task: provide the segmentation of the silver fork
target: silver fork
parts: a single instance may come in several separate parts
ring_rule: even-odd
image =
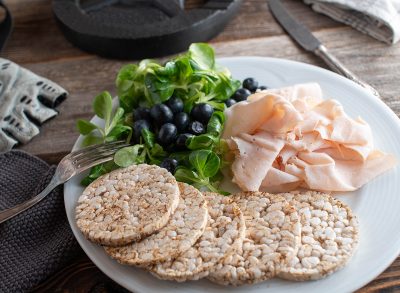
[[[129,145],[124,141],[119,141],[87,147],[69,154],[62,159],[58,165],[54,175],[46,188],[36,196],[24,202],[6,210],[0,211],[0,224],[10,219],[41,201],[44,198],[57,186],[64,183],[74,176],[90,168],[99,164],[104,163],[113,159],[113,156],[118,149]]]

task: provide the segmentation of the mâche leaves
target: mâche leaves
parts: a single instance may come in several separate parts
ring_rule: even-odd
[[[212,115],[207,125],[207,133],[208,133],[215,136],[220,136],[222,132],[223,129],[223,125],[225,121],[225,116],[223,112],[221,111],[215,111]]]
[[[201,69],[206,70],[214,69],[215,63],[215,54],[213,48],[208,45],[209,44],[201,43],[195,43],[190,46],[188,56],[189,54],[190,58],[195,65],[194,65],[197,69]]]
[[[233,93],[240,86],[240,82],[231,78],[229,71],[221,68],[216,69],[214,51],[209,45],[202,43],[191,44],[188,52],[169,61],[163,66],[152,60],[143,60],[137,65],[127,65],[122,68],[118,74],[116,81],[121,107],[130,111],[135,107],[139,105],[151,106],[168,100],[173,95],[179,97],[189,102],[185,109],[190,110],[194,103],[211,101],[218,108],[223,111],[223,101],[229,98]]]
[[[154,60],[146,59],[141,61],[137,64],[129,64],[122,67],[118,73],[116,81],[119,103],[118,107],[113,107],[112,97],[109,92],[103,92],[94,99],[93,110],[98,117],[104,120],[104,128],[85,120],[77,120],[77,128],[84,137],[83,146],[122,140],[129,142],[134,141],[134,145],[119,150],[115,155],[112,165],[102,164],[93,168],[88,176],[82,182],[87,185],[108,170],[140,163],[155,164],[159,165],[166,160],[173,160],[178,167],[169,171],[174,173],[177,180],[189,183],[201,189],[209,190],[224,193],[217,188],[221,180],[221,170],[225,163],[223,159],[226,148],[220,138],[225,120],[224,111],[226,107],[225,103],[240,86],[240,81],[233,79],[229,70],[216,64],[214,49],[207,44],[203,43],[196,43],[191,45],[188,51],[162,64]],[[141,118],[132,114],[138,107],[147,108],[148,114],[152,106],[162,103],[166,104],[177,99],[181,102],[180,110],[189,115],[195,106],[202,103],[208,104],[213,108],[213,113],[203,125],[205,134],[200,132],[188,137],[179,147],[174,145],[174,141],[166,143],[160,140],[159,131],[162,125],[149,120],[138,122]],[[173,96],[174,100],[169,101]]]
[[[78,130],[82,135],[86,135],[88,134],[94,130],[99,128],[98,126],[88,121],[81,119],[80,118],[77,122],[77,126]]]
[[[220,161],[219,157],[213,152],[209,150],[199,150],[192,152],[189,156],[189,161],[194,168],[195,168],[197,172],[200,176],[205,178],[210,177],[212,177],[217,173],[219,169]]]
[[[220,171],[220,158],[213,151],[207,150],[197,150],[188,154],[189,165],[182,165],[178,168],[174,174],[177,180],[191,184],[196,187],[202,190],[210,190],[214,192],[219,192],[225,194],[216,187],[220,182],[219,169]]]
[[[96,179],[101,176],[112,171],[113,170],[117,169],[119,167],[113,162],[115,161],[111,161],[93,167],[90,171],[88,176],[85,177],[81,182],[82,185],[86,186],[88,185]]]
[[[154,133],[147,129],[142,129],[142,137],[146,146],[146,147],[150,148],[150,149],[154,147],[155,141],[155,137]]]
[[[130,137],[132,136],[132,128],[129,126],[124,125],[120,124],[116,124],[107,135],[105,138],[105,141],[112,142],[112,141],[123,140],[130,141]]]
[[[111,95],[107,92],[104,92],[97,96],[93,103],[93,108],[96,115],[104,120],[104,128],[100,127],[89,121],[81,119],[77,120],[77,127],[80,133],[85,136],[82,145],[85,146],[120,140],[125,140],[129,141],[132,135],[132,128],[125,123],[125,112],[123,108],[119,106],[113,113],[113,108]]]
[[[192,137],[187,140],[186,144],[187,148],[191,150],[204,149],[212,148],[216,138],[214,136],[207,134],[200,134],[202,135],[194,136]]]
[[[145,157],[146,153],[144,151],[144,146],[139,144],[132,146],[123,148],[117,151],[114,156],[114,163],[121,167],[127,167],[133,164],[137,164],[144,163],[145,161]]]
[[[86,147],[87,146],[98,144],[100,144],[104,142],[104,138],[93,133],[89,133],[91,134],[86,135],[83,140],[82,145],[82,146]]]
[[[95,97],[93,104],[93,109],[96,115],[100,118],[105,119],[107,125],[110,121],[111,114],[112,110],[112,98],[110,94],[106,91],[102,93]]]

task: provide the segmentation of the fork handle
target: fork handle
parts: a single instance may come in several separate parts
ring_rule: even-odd
[[[34,197],[26,201],[11,208],[1,211],[0,212],[0,224],[10,219],[31,207],[42,200],[44,198],[56,187],[61,184],[54,176],[44,190]]]
[[[313,52],[322,59],[332,70],[341,75],[349,79],[358,84],[369,91],[374,95],[380,98],[380,93],[379,95],[378,91],[368,84],[360,79],[352,72],[348,69],[334,56],[329,52],[325,46],[321,44],[321,45],[317,46],[319,47]]]

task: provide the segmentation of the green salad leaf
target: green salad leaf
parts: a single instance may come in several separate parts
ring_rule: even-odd
[[[101,137],[95,134],[91,133],[87,135],[83,138],[82,146],[88,146],[92,145],[99,144],[103,143],[104,141],[103,137]]]
[[[112,99],[111,95],[107,92],[106,91],[102,93],[95,97],[93,104],[93,109],[96,115],[101,118],[105,120],[107,126],[110,122],[110,119],[112,111]]]
[[[127,167],[133,164],[137,164],[144,163],[145,161],[145,157],[146,153],[142,150],[144,150],[144,146],[139,144],[136,145],[127,147],[121,149],[116,152],[114,156],[114,163],[121,167]]]
[[[207,70],[214,69],[215,63],[215,54],[213,49],[208,44],[202,43],[195,43],[190,46],[188,55],[194,64],[194,68],[202,70]]]
[[[219,157],[213,152],[209,150],[199,150],[192,152],[189,156],[189,160],[191,164],[196,170],[198,174],[202,177],[206,178],[209,177],[213,177],[217,173],[219,169],[220,161]]]
[[[179,167],[176,171],[174,175],[178,181],[183,182],[190,184],[200,184],[203,182],[202,181],[196,172],[184,167]]]
[[[223,112],[221,111],[215,111],[212,115],[207,125],[207,133],[209,133],[215,136],[219,136],[222,134],[223,126],[223,125],[225,121],[225,116]]]
[[[220,190],[219,191],[217,187],[221,181],[220,166],[221,161],[217,154],[210,150],[197,150],[189,153],[189,166],[182,166],[178,168],[174,174],[177,180],[190,184],[202,190],[210,190],[214,192],[218,192],[222,194],[228,194],[225,192]]]
[[[155,137],[154,133],[147,129],[142,129],[142,137],[146,146],[146,147],[150,148],[150,149],[154,147],[155,143]]]
[[[191,150],[206,149],[212,148],[214,143],[217,138],[210,134],[200,134],[202,135],[194,136],[192,137],[187,140],[186,144],[187,148]]]
[[[79,119],[77,122],[77,127],[79,131],[82,135],[86,135],[97,129],[101,129],[96,125],[94,124],[89,121],[83,120],[84,119]]]
[[[90,171],[88,176],[85,177],[81,182],[82,185],[86,186],[88,185],[96,179],[101,176],[114,170],[118,168],[118,165],[115,164],[114,161],[110,161],[93,167]]]
[[[130,140],[132,133],[132,128],[129,126],[120,124],[116,124],[108,134],[105,139],[106,141],[110,142],[114,141],[123,140],[130,141]]]

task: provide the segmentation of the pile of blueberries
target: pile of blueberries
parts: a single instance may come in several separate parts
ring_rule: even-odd
[[[144,108],[140,107],[134,110],[133,116],[134,114],[133,136],[134,143],[139,143],[142,129],[148,129],[152,131],[157,130],[156,142],[166,148],[168,148],[174,145],[180,150],[185,149],[186,140],[193,135],[199,135],[205,133],[206,126],[214,111],[213,107],[205,103],[196,104],[191,111],[190,115],[183,111],[184,106],[182,99],[175,97],[171,97],[169,100],[162,104],[157,104],[150,108]]]
[[[190,115],[184,112],[184,105],[182,99],[172,96],[169,100],[162,104],[157,104],[150,108],[141,107],[134,109],[133,118],[134,118],[133,131],[133,135],[132,139],[134,144],[140,143],[141,132],[144,128],[156,133],[156,141],[168,151],[178,151],[186,149],[186,142],[188,138],[205,133],[207,124],[211,117],[214,111],[213,107],[209,104],[203,103],[196,104],[191,111]],[[243,87],[237,90],[231,98],[225,101],[226,106],[229,107],[238,102],[246,100],[249,95],[258,89],[262,90],[267,88],[264,86],[259,87],[257,81],[253,78],[246,78],[242,84]],[[175,159],[167,158],[159,165],[173,172],[178,163]]]
[[[250,77],[243,80],[242,87],[237,90],[231,98],[225,101],[226,106],[229,107],[235,104],[235,103],[243,101],[247,99],[247,97],[258,90],[265,90],[268,88],[265,86],[259,86],[259,84],[257,80],[253,78]]]

